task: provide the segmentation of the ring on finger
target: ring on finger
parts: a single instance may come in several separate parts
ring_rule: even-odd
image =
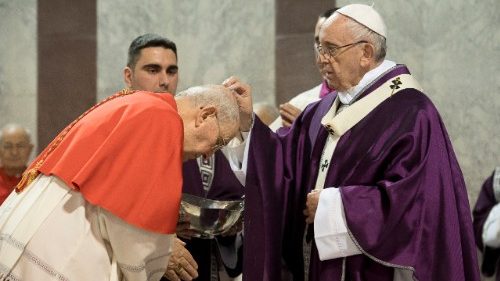
[[[179,264],[181,263],[177,264],[177,266],[175,270],[178,274],[183,268],[181,264]]]

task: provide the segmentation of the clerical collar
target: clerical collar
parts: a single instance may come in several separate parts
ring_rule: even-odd
[[[357,97],[366,86],[372,82],[382,74],[388,70],[396,65],[394,61],[384,60],[380,65],[366,73],[357,85],[346,91],[342,92],[338,91],[338,96],[341,103],[346,105],[350,105],[353,100]]]

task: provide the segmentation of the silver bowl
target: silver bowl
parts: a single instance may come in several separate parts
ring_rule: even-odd
[[[227,201],[213,200],[184,193],[183,192],[180,210],[180,222],[187,221],[191,224],[189,229],[194,231],[194,237],[206,239],[210,239],[217,235],[227,232],[232,226],[236,224],[241,217],[244,209],[244,200],[239,200]]]

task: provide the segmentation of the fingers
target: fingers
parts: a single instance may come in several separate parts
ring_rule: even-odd
[[[298,108],[294,106],[289,103],[285,103],[280,105],[280,115],[283,121],[283,125],[287,127],[290,127],[291,125],[295,120],[301,113],[302,111]]]
[[[175,281],[181,281],[179,280],[185,281],[189,281],[194,279],[198,277],[198,272],[190,266],[186,267],[180,264],[179,264],[174,268],[176,269],[168,269],[166,273],[165,274],[165,278],[166,276],[168,280]]]
[[[165,275],[169,280],[174,281],[179,281],[181,280],[186,281],[191,280],[199,276],[197,271],[198,267],[196,262],[192,256],[189,252],[185,247],[185,243],[180,239],[176,238],[172,249],[172,254],[169,261]]]
[[[291,123],[288,121],[282,118],[282,126],[285,127],[291,127]]]
[[[181,281],[181,280],[177,275],[174,270],[167,270],[167,271],[164,276],[169,280],[172,281]]]
[[[194,271],[194,274],[189,273],[191,272],[186,271],[186,269],[182,267],[180,267],[176,270],[177,276],[181,279],[179,280],[188,281],[192,280],[197,277],[198,277],[198,275],[196,271]]]
[[[190,272],[194,270],[195,272],[198,268],[198,265],[190,253],[184,247],[183,259],[185,260],[185,264],[184,265],[188,268]]]
[[[251,87],[247,84],[240,81],[237,77],[231,76],[225,80],[222,84],[226,87],[233,91],[235,97],[239,107],[240,115],[240,131],[244,132],[248,132],[251,128],[253,121],[253,115],[252,100]]]
[[[320,194],[321,190],[312,190],[307,196],[306,204],[306,208],[304,209],[303,213],[306,217],[305,222],[306,220],[306,223],[310,224],[314,223],[315,215],[317,208]]]
[[[305,217],[305,221],[307,224],[311,224],[314,223],[315,212],[314,212],[310,210],[306,207],[307,208],[303,210],[303,213],[306,218]]]
[[[178,272],[183,280],[187,280],[184,278],[194,278],[198,277],[198,274],[197,269],[198,265],[195,263],[196,268],[185,259],[182,259],[180,263],[181,265],[180,269]],[[187,279],[190,280],[192,279]]]
[[[181,248],[186,249],[183,247],[187,244],[185,242],[178,238],[175,238],[174,243],[174,247],[179,247],[180,244]]]
[[[280,105],[280,110],[282,110],[287,113],[293,116],[297,117],[303,111],[293,105],[289,103],[285,103]]]
[[[223,85],[228,88],[234,88],[236,84],[237,85],[240,85],[241,83],[240,79],[239,78],[234,76],[230,76],[230,77],[223,81],[222,84]]]
[[[192,256],[186,248],[184,247],[185,243],[181,240],[177,238],[176,237],[176,242],[174,243],[173,252],[171,259],[173,262],[177,263],[181,263],[183,259],[186,261],[189,266],[197,270],[198,266],[196,262]]]
[[[234,76],[232,76],[228,78],[221,84],[228,88],[234,91],[240,95],[246,96],[250,95],[251,91],[251,87],[247,84],[243,82],[238,78]]]
[[[226,79],[222,82],[223,83],[221,84],[225,86],[228,87],[238,81],[238,78],[234,76],[230,76],[230,77]]]

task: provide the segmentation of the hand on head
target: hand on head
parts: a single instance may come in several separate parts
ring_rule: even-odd
[[[246,132],[250,130],[252,125],[253,119],[253,113],[252,100],[251,87],[247,84],[243,82],[238,78],[233,75],[225,80],[222,84],[234,92],[240,111],[240,131]]]

